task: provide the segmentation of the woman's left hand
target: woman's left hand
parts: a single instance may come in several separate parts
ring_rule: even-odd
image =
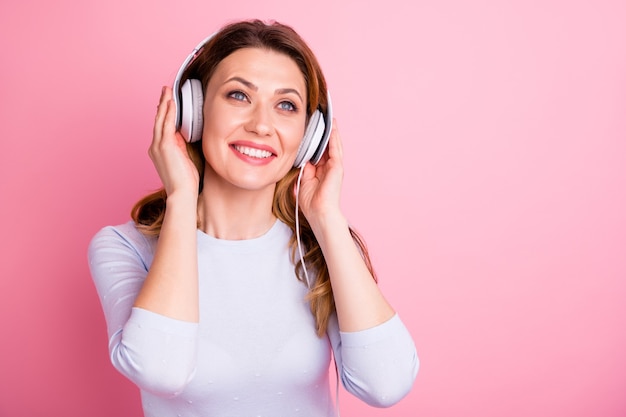
[[[340,197],[343,178],[343,154],[341,142],[336,122],[333,118],[333,125],[327,149],[317,165],[307,162],[302,175],[299,197],[299,206],[312,227],[319,220],[326,216],[340,213]]]
[[[307,163],[302,176],[299,198],[300,206],[304,215],[308,221],[323,253],[325,263],[328,269],[340,330],[347,332],[354,332],[374,327],[390,319],[394,314],[394,310],[384,298],[364,259],[362,253],[356,245],[347,220],[340,208],[340,195],[343,175],[342,147],[336,123],[335,122],[329,140],[328,150],[317,165]]]

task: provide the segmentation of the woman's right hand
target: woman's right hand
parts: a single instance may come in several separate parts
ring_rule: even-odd
[[[167,194],[167,205],[161,226],[153,259],[133,306],[179,320],[197,322],[199,316],[198,297],[197,242],[197,206],[199,179],[199,173],[189,156],[185,140],[175,127],[175,108],[171,88],[164,86],[156,114],[152,144],[149,149],[149,154],[160,177]]]
[[[189,156],[187,149],[187,143],[180,133],[176,131],[175,125],[176,111],[171,88],[166,86],[162,90],[154,125],[152,142],[148,152],[162,182],[168,197],[179,191],[195,193],[197,197],[199,186],[199,173]]]

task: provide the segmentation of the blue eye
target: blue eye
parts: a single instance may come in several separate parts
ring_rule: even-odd
[[[239,101],[246,101],[247,99],[247,97],[243,92],[239,91],[233,91],[229,93],[228,92],[228,97],[232,98]]]
[[[296,106],[291,102],[287,101],[284,101],[279,103],[279,108],[282,110],[288,111],[292,111],[292,112],[297,110]]]

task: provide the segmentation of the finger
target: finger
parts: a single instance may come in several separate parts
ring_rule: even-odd
[[[317,165],[313,165],[309,160],[305,165],[304,170],[302,176],[302,181],[306,181],[308,180],[316,177],[317,169],[320,165],[324,163],[321,160]]]
[[[164,118],[167,111],[167,87],[163,87],[157,108],[157,112],[155,116],[155,120],[153,132],[153,140],[160,140],[162,136],[162,131]]]
[[[335,157],[339,159],[343,159],[343,149],[340,135],[336,120],[337,119],[333,119],[333,125],[329,141],[329,151],[330,157]]]
[[[173,99],[169,99],[166,104],[166,111],[163,123],[163,136],[165,137],[174,136],[176,129],[175,125],[176,107]]]
[[[166,104],[168,99],[167,96],[167,87],[163,86],[165,87],[162,87],[161,94],[159,98],[159,102],[157,105],[157,112],[155,116],[155,120],[162,120],[165,114],[166,110]]]

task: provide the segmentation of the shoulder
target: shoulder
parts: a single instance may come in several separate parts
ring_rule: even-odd
[[[132,255],[140,258],[145,265],[149,265],[152,261],[153,254],[157,239],[154,237],[147,237],[139,231],[133,221],[129,221],[119,225],[106,226],[101,229],[94,235],[89,244],[88,253],[90,259],[96,258],[103,254],[114,253]]]

